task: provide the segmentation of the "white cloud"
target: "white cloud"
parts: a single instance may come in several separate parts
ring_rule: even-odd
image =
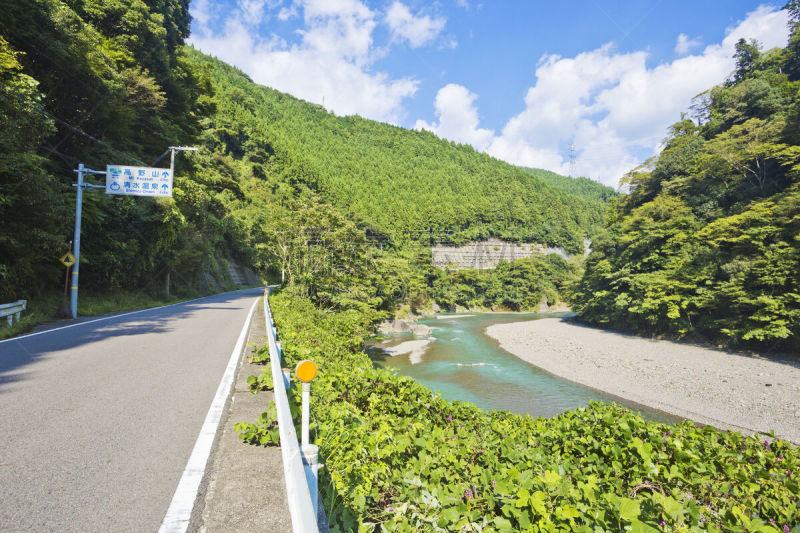
[[[326,56],[330,59],[340,58],[360,64],[369,63],[369,54],[372,44],[372,32],[376,25],[373,12],[360,2],[356,0],[306,0],[304,7],[304,17],[307,29],[297,31],[303,38],[303,47],[317,54]]]
[[[453,50],[457,48],[458,46],[458,41],[454,38],[450,38],[450,39],[446,41],[439,45],[438,49],[441,50]]]
[[[291,7],[285,7],[281,8],[277,15],[277,18],[282,21],[286,21],[291,19],[297,16],[297,9],[295,5]]]
[[[684,33],[682,33],[678,36],[674,50],[677,55],[683,56],[689,54],[693,48],[699,47],[702,43],[699,39],[690,39],[688,35]]]
[[[431,131],[440,136],[459,142],[470,144],[479,150],[486,150],[494,137],[494,132],[491,130],[478,128],[479,120],[478,113],[475,103],[476,96],[461,85],[449,84],[438,91],[435,101],[436,114],[439,122],[435,125],[418,120],[414,129],[425,129]]]
[[[239,0],[239,7],[242,11],[243,19],[252,25],[256,25],[260,23],[264,16],[264,8],[267,0]]]
[[[253,18],[263,14],[264,0],[239,0],[238,9],[231,11],[218,31],[210,30],[208,23],[218,13],[212,13],[208,0],[201,0],[193,4],[192,13],[198,22],[198,30],[188,39],[192,45],[242,69],[258,82],[312,102],[320,103],[339,114],[358,114],[377,120],[398,123],[404,114],[403,101],[416,93],[418,82],[409,78],[392,78],[385,73],[372,71],[371,66],[380,53],[373,43],[372,33],[377,24],[377,15],[359,0],[304,0],[295,2],[290,8],[284,7],[276,14],[282,20],[295,16],[302,10],[303,26],[297,32],[299,42],[290,44],[274,36],[265,39],[252,30]],[[281,5],[280,1],[267,2],[267,8],[276,9]]]
[[[786,46],[788,37],[787,23],[788,21],[786,11],[762,5],[748,15],[746,19],[728,32],[722,44],[722,48],[733,50],[735,43],[741,38],[759,40],[765,50],[778,46]]]
[[[422,16],[414,16],[406,6],[400,2],[395,1],[387,11],[385,19],[394,38],[398,40],[407,40],[412,47],[416,48],[421,46],[432,40],[441,32],[444,27],[446,22],[444,18],[436,17],[432,18],[428,15]]]
[[[622,175],[658,151],[669,125],[677,121],[697,94],[723,81],[734,70],[733,49],[738,38],[757,39],[766,49],[785,45],[787,34],[785,12],[767,7],[759,7],[734,28],[729,29],[722,43],[707,46],[702,52],[652,67],[646,66],[647,52],[617,53],[612,44],[569,58],[552,55],[542,57],[535,71],[536,82],[526,93],[524,110],[509,120],[498,135],[479,127],[474,95],[462,87],[449,85],[440,90],[435,104],[439,125],[431,125],[418,120],[417,126],[432,130],[450,139],[469,142],[478,149],[514,164],[544,168],[566,174],[569,170],[568,146],[573,142],[577,147],[576,173],[615,186]],[[459,122],[457,109],[461,109],[462,117]]]

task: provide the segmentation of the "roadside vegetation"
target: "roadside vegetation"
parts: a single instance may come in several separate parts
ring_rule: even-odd
[[[596,403],[546,420],[497,411],[486,412],[470,404],[447,401],[415,382],[385,369],[376,369],[361,347],[370,330],[370,317],[355,309],[325,311],[307,298],[284,291],[269,298],[288,368],[309,357],[321,368],[313,387],[312,437],[326,466],[321,472],[321,497],[334,531],[634,531],[707,531],[792,532],[800,522],[799,449],[771,436],[748,437],[686,422],[675,426],[651,422],[619,406]],[[247,442],[266,444],[277,442],[273,415],[268,410],[257,424],[240,424],[238,428]]]

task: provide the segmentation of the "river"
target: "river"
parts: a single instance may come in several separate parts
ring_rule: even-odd
[[[404,345],[418,350],[411,354],[387,355],[386,350],[415,339],[411,334],[397,334],[374,339],[366,349],[377,366],[396,369],[399,374],[410,377],[435,391],[440,391],[444,398],[472,403],[484,409],[508,410],[515,413],[546,417],[551,417],[568,410],[587,405],[592,400],[616,402],[642,414],[646,418],[662,422],[674,423],[682,419],[571,382],[552,375],[520,359],[500,348],[497,342],[485,334],[485,329],[492,324],[526,321],[565,314],[499,313],[478,313],[466,315],[453,315],[443,314],[417,322],[434,328],[430,343],[423,347],[421,342]]]

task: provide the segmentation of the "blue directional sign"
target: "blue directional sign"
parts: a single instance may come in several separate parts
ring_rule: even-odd
[[[106,175],[106,194],[164,197],[172,197],[173,176],[171,169],[114,165],[108,165]]]

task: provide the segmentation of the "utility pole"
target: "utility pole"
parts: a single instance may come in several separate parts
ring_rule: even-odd
[[[73,318],[77,318],[77,305],[79,276],[80,258],[80,239],[81,225],[82,205],[84,164],[80,163],[77,171],[78,175],[76,194],[76,205],[75,220],[73,244],[74,244],[74,255],[76,259],[72,272],[72,282],[70,292],[70,311]]]
[[[573,141],[569,147],[569,176],[574,178],[576,171],[576,147]]]
[[[167,149],[171,152],[170,165],[170,170],[174,172],[174,168],[175,152],[178,151],[198,151],[199,149],[198,147],[186,146],[171,146]]]
[[[197,147],[185,146],[171,146],[167,149],[170,153],[170,170],[174,178],[174,173],[175,151],[197,151],[200,149]],[[166,273],[165,284],[165,293],[168,298],[170,295],[170,272],[168,269]]]
[[[96,171],[86,168],[82,162],[77,170],[78,178],[77,184],[73,185],[77,188],[74,236],[73,240],[75,261],[72,272],[72,280],[70,292],[70,311],[73,318],[77,318],[77,308],[79,279],[80,257],[80,240],[83,190],[89,188],[95,188],[106,189],[105,185],[96,185],[84,182],[84,173],[105,174],[105,172]]]

